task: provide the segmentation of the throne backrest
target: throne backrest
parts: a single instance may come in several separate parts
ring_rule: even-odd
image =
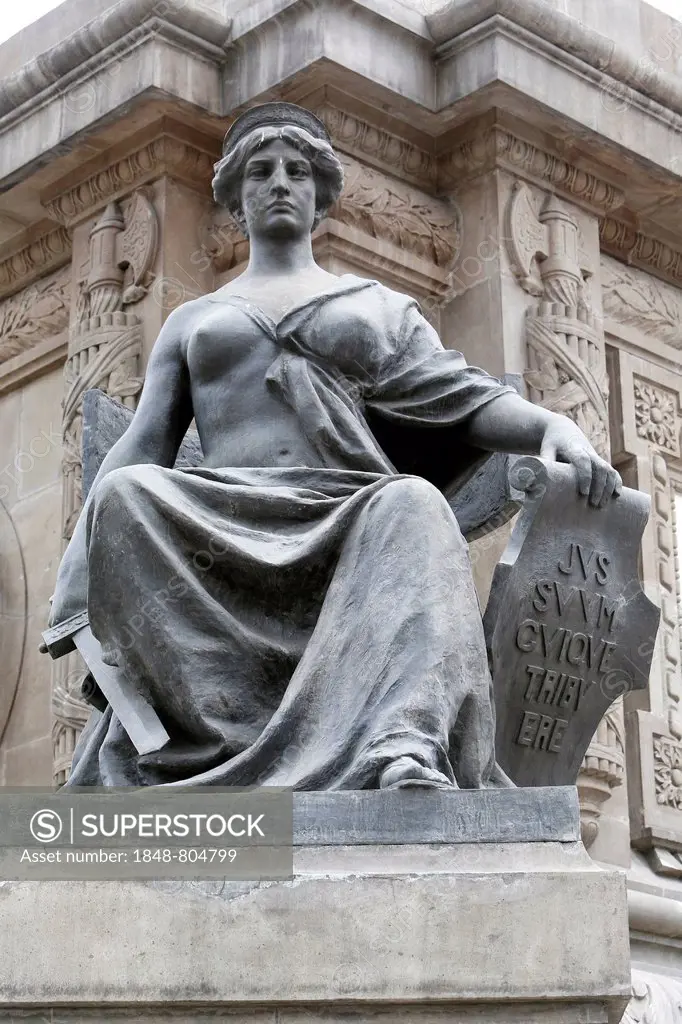
[[[519,504],[511,496],[509,485],[509,469],[516,456],[503,453],[493,453],[465,484],[451,493],[446,490],[445,495],[457,518],[460,528],[467,539],[472,540],[497,528],[509,519],[519,509]],[[135,412],[98,389],[91,389],[85,392],[83,404],[82,462],[83,470],[82,485],[85,498],[108,451],[123,434],[132,421]],[[194,429],[189,429],[182,443],[175,464],[175,468],[199,466],[204,458],[198,434]]]

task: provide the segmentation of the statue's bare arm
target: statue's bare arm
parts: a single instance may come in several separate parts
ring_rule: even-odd
[[[87,512],[98,483],[107,474],[116,469],[143,463],[149,463],[170,467],[174,464],[178,451],[193,415],[189,377],[184,353],[185,343],[193,318],[192,302],[172,311],[163,326],[151,353],[137,410],[127,430],[111,448],[103,460],[82,510],[59,569],[50,617],[51,626],[83,610],[85,605],[87,569],[86,530]]]
[[[604,506],[611,496],[620,494],[622,482],[618,472],[598,455],[583,432],[569,418],[533,404],[510,392],[500,395],[479,409],[471,416],[467,426],[467,441],[485,450],[539,455],[547,460],[566,462],[575,466],[579,490],[594,506]]]

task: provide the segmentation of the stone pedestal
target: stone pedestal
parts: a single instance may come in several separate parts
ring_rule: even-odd
[[[257,1022],[369,1020],[495,1024],[618,1024],[629,994],[629,957],[624,876],[592,863],[579,840],[577,799],[571,787],[479,793],[379,792],[295,795],[294,879],[281,882],[5,882],[0,885],[0,1002],[5,1014],[41,1018],[56,1010],[60,1021],[110,1020],[124,1015],[153,1022],[172,1019],[194,1021],[205,1015]],[[509,842],[510,825],[516,820],[525,841]],[[476,827],[486,841],[471,842]],[[350,822],[345,842],[343,816]]]

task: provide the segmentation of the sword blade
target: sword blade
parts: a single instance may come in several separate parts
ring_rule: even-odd
[[[105,696],[139,754],[151,753],[160,750],[169,742],[170,738],[150,703],[131,686],[120,670],[103,662],[101,655],[101,647],[88,625],[73,633],[73,641],[104,696]]]

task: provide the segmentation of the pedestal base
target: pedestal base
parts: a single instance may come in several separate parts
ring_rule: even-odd
[[[629,995],[629,948],[624,874],[596,867],[577,839],[521,842],[359,843],[356,836],[352,845],[296,846],[294,857],[295,879],[281,882],[4,882],[0,886],[0,1005],[45,1019],[46,1010],[59,1008],[59,1022],[106,1021],[128,1015],[152,1024],[170,1019],[197,1023],[203,1015],[271,1024],[375,1020],[453,1024],[618,1024]],[[442,811],[442,794],[432,803]]]

